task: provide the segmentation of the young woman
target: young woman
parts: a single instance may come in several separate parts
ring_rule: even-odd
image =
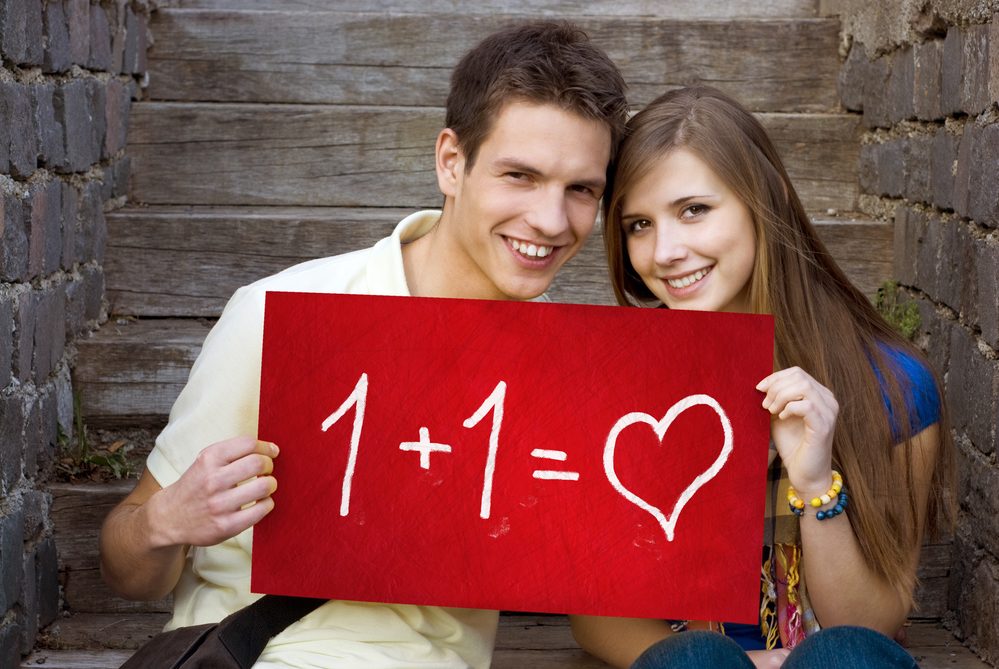
[[[573,617],[573,635],[586,650],[617,667],[831,667],[916,667],[914,660],[890,638],[900,631],[912,606],[919,549],[924,536],[935,531],[939,512],[950,512],[946,496],[953,472],[951,443],[937,383],[919,352],[883,321],[862,293],[851,285],[818,238],[764,129],[750,113],[718,90],[696,86],[663,95],[630,120],[605,207],[605,241],[615,291],[620,304],[651,304],[668,308],[773,314],[775,321],[775,373],[759,382],[763,408],[772,415],[771,469],[765,535],[760,624],[753,626],[706,622]]]

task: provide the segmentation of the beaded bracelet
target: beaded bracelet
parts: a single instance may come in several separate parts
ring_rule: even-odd
[[[811,500],[810,505],[816,509],[835,500],[835,506],[826,510],[818,510],[816,516],[818,520],[826,520],[842,513],[848,506],[848,493],[843,487],[842,475],[837,470],[832,470],[832,484],[829,490],[824,494]],[[797,494],[793,486],[788,486],[787,498],[791,511],[796,515],[801,516],[804,512],[805,502]]]

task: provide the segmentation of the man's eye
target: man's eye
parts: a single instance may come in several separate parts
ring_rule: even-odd
[[[509,172],[505,174],[509,178],[516,180],[524,180],[528,179],[528,175],[524,173],[518,172]]]
[[[579,185],[575,185],[570,188],[575,192],[595,197],[597,197],[593,189],[587,186]]]

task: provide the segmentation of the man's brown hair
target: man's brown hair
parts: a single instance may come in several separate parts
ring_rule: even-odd
[[[613,156],[627,120],[626,85],[618,69],[602,50],[593,45],[585,32],[567,21],[540,21],[512,25],[487,37],[463,57],[453,72],[446,107],[446,126],[455,132],[466,159],[466,171],[471,169],[481,146],[503,106],[514,101],[551,104],[584,117],[606,123],[611,133]]]

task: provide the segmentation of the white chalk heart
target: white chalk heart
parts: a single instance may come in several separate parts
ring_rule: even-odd
[[[717,475],[726,462],[733,448],[733,434],[731,424],[723,409],[715,399],[707,395],[700,394],[687,397],[674,404],[667,412],[662,420],[657,420],[648,414],[641,412],[632,412],[619,419],[610,432],[606,441],[603,458],[605,474],[614,489],[626,499],[653,516],[662,527],[668,541],[672,541],[677,520],[683,508],[700,488]],[[724,443],[715,461],[692,481],[678,498],[668,518],[663,514],[661,510],[627,489],[621,482],[615,470],[615,452],[617,438],[624,429],[637,423],[643,423],[651,426],[661,442],[666,432],[676,417],[687,409],[698,405],[707,405],[717,413],[724,431]]]

